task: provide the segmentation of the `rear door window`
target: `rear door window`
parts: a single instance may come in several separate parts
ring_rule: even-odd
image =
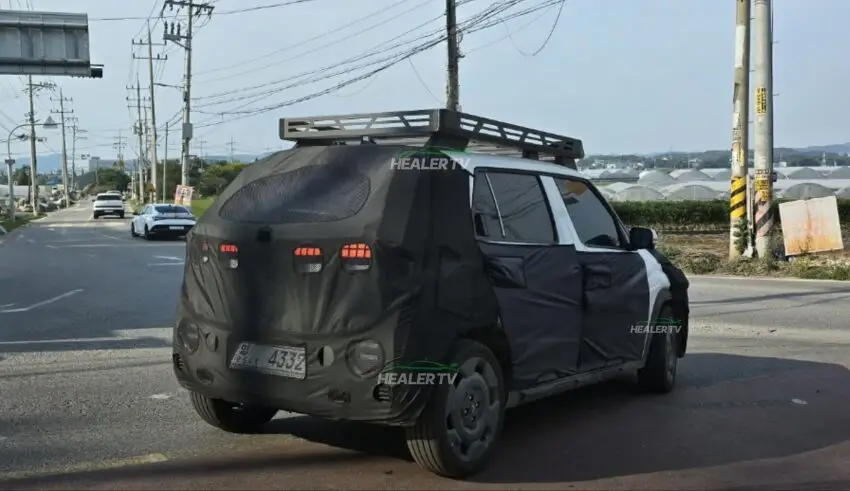
[[[356,215],[367,202],[371,189],[368,177],[353,170],[341,172],[338,167],[314,166],[265,177],[252,181],[237,191],[222,205],[219,214],[223,219],[244,222],[277,223],[310,223],[339,221]]]
[[[498,216],[501,220],[497,229],[488,231],[490,235],[498,233],[502,241],[510,242],[544,244],[556,243],[556,234],[552,217],[542,186],[538,177],[532,174],[487,170],[482,185],[487,184],[495,197],[494,207],[498,210]],[[484,190],[480,196],[484,198]]]

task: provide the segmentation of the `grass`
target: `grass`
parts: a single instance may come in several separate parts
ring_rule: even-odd
[[[199,219],[214,202],[216,198],[212,197],[210,198],[206,198],[194,200],[192,202],[192,206],[191,206],[193,214]]]
[[[729,240],[729,232],[714,230],[713,232],[691,233],[676,232],[672,233],[659,232],[659,240],[658,249],[685,271],[692,274],[711,274],[749,276],[771,276],[813,279],[829,279],[850,281],[850,252],[840,251],[796,257],[789,261],[766,259],[745,259],[728,260]],[[775,240],[778,245],[782,243],[781,233]],[[843,232],[846,241],[848,231]]]
[[[15,229],[19,228],[33,220],[33,216],[29,215],[22,217],[16,217],[14,222],[8,220],[8,219],[0,221],[0,225],[8,232],[10,232]]]

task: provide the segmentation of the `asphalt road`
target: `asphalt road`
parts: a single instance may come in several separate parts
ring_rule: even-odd
[[[89,207],[62,211],[28,226],[0,244],[0,478],[16,478],[16,488],[189,489],[454,489],[469,488],[692,489],[845,488],[850,486],[850,351],[850,285],[822,282],[694,278],[691,293],[694,324],[689,355],[681,361],[678,391],[666,397],[637,396],[628,382],[607,384],[511,411],[496,461],[482,474],[465,483],[436,478],[410,462],[397,430],[331,422],[282,413],[263,436],[227,435],[201,423],[172,376],[169,342],[182,270],[184,243],[130,239],[128,219],[91,219]]]

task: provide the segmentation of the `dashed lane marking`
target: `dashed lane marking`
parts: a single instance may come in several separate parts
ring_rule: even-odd
[[[30,305],[26,307],[4,309],[0,309],[0,314],[17,313],[27,312],[34,309],[51,304],[74,295],[83,291],[82,289],[76,289],[46,300]]]
[[[166,462],[170,459],[165,455],[160,452],[117,460],[86,462],[53,469],[36,471],[25,471],[0,474],[0,479],[5,480],[17,480],[31,478],[39,478],[86,472],[99,471],[141,465]]]
[[[53,245],[49,245],[49,244],[45,246],[48,248],[55,249],[59,249],[59,247]]]
[[[150,267],[172,266],[183,266],[185,263],[181,261],[179,262],[170,262],[154,263],[150,263],[146,265]]]

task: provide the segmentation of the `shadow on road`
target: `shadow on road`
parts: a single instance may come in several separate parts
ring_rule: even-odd
[[[678,390],[669,395],[653,396],[637,394],[631,381],[617,381],[571,393],[509,411],[502,440],[490,466],[467,483],[562,483],[685,470],[790,456],[850,441],[850,419],[846,409],[850,403],[850,374],[844,366],[803,361],[696,352],[682,360]],[[225,457],[218,453],[215,464],[208,460],[176,462],[63,477],[62,482],[104,483],[142,479],[188,478],[192,476],[225,475],[258,472],[286,472],[294,467],[301,472],[304,466],[355,465],[358,461],[377,459],[410,460],[399,429],[325,421],[306,416],[272,421],[266,430],[270,433],[283,433],[354,452],[329,451],[326,447],[298,446],[296,451],[283,453],[283,448],[253,456]],[[16,486],[40,485],[43,481],[33,480],[10,483]],[[407,463],[407,472],[423,473]]]

